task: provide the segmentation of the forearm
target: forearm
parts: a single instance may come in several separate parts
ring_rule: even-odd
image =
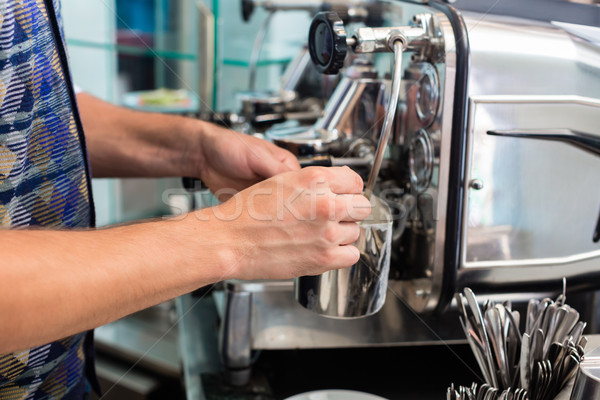
[[[0,354],[41,344],[96,327],[131,313],[228,277],[216,245],[211,243],[202,229],[202,224],[195,221],[191,224],[178,221],[160,221],[95,231],[60,231],[34,230],[0,231],[0,251],[2,258],[0,289]],[[193,251],[186,251],[186,243],[181,237],[193,238]]]
[[[363,186],[362,178],[348,168],[320,168],[312,167],[275,176],[240,192],[231,199],[215,207],[199,210],[175,220],[153,222],[93,231],[0,230],[0,354],[50,342],[106,323],[133,312],[215,282],[227,279],[285,279],[305,275],[318,275],[329,269],[349,267],[358,261],[360,253],[352,244],[358,239],[360,230],[356,222],[365,219],[371,211],[370,201],[360,194]]]
[[[135,111],[110,104],[85,93],[80,93],[77,98],[86,139],[93,177],[141,177],[184,176],[193,171],[201,171],[203,162],[201,149],[203,134],[212,127],[209,123],[177,116]]]

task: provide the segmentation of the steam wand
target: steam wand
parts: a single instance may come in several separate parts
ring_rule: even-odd
[[[382,132],[379,139],[377,149],[374,158],[372,168],[368,177],[367,183],[365,187],[364,195],[370,200],[380,169],[391,132],[394,119],[396,113],[401,86],[402,72],[402,55],[406,45],[402,39],[398,38],[393,42],[394,60],[392,78],[392,85],[390,97],[387,103],[386,112]]]
[[[414,51],[425,53],[431,44],[430,21],[431,17],[426,15],[416,15],[413,19],[416,26],[396,27],[379,27],[375,28],[365,27],[357,29],[352,38],[347,38],[344,24],[336,13],[319,13],[314,17],[309,30],[309,51],[317,70],[325,74],[337,74],[344,65],[344,61],[349,47],[356,53],[367,53],[394,52],[394,62],[392,76],[392,87],[390,97],[387,104],[383,128],[379,140],[371,171],[363,194],[370,199],[379,173],[392,128],[393,122],[397,109],[402,79],[402,55],[405,50]]]

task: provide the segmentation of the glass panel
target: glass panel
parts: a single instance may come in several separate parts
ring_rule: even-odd
[[[475,104],[473,125],[475,129],[471,134],[471,162],[468,179],[479,179],[483,184],[482,190],[468,189],[467,217],[466,263],[491,261],[532,260],[573,256],[600,250],[600,243],[594,243],[592,239],[600,207],[600,158],[566,143],[529,139],[489,136],[487,130],[518,129],[567,128],[600,135],[597,124],[599,111],[597,107],[566,103],[530,104],[482,104]]]
[[[116,42],[115,49],[118,53],[119,98],[123,104],[138,108],[146,108],[157,111],[197,111],[198,105],[196,94],[198,90],[196,40],[198,29],[194,1],[190,0],[171,2],[164,0],[116,0]],[[159,88],[182,89],[182,92],[138,93]]]
[[[265,10],[258,6],[247,22],[243,21],[241,10],[241,0],[218,0],[218,7],[215,12],[217,19],[217,45],[216,108],[220,110],[237,111],[235,99],[237,94],[249,89],[249,72],[251,55],[256,37],[268,14]],[[306,43],[311,17],[307,11],[278,11],[271,19],[260,51],[255,89],[259,91],[277,91],[280,86],[280,81],[285,67],[300,51]]]

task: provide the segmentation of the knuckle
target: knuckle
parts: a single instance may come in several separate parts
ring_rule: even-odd
[[[335,219],[339,219],[343,218],[347,213],[348,215],[348,209],[349,205],[348,202],[346,202],[344,198],[340,196],[337,196],[335,202]]]
[[[327,244],[331,245],[332,244],[336,244],[338,239],[338,229],[334,226],[331,223],[325,230],[322,236],[326,243]]]
[[[353,193],[359,193],[362,191],[364,183],[360,175],[346,165],[343,170],[344,182],[347,182],[347,189]]]
[[[331,198],[328,196],[324,196],[316,199],[315,205],[316,209],[316,216],[320,219],[329,219],[330,212],[331,208]]]
[[[322,182],[326,180],[325,174],[323,170],[321,168],[317,167],[309,167],[302,170],[304,176],[307,181],[312,182]]]

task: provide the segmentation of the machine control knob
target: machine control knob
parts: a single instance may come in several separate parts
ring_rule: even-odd
[[[469,183],[469,187],[475,190],[482,190],[484,187],[483,181],[479,179],[472,179]]]
[[[314,17],[309,30],[309,36],[308,45],[310,54],[313,62],[319,72],[326,74],[337,74],[343,66],[347,51],[347,47],[346,32],[342,21],[336,13],[332,12],[321,12]]]
[[[242,16],[244,22],[249,22],[250,18],[253,13],[255,5],[254,4],[254,0],[241,0],[241,4]]]

